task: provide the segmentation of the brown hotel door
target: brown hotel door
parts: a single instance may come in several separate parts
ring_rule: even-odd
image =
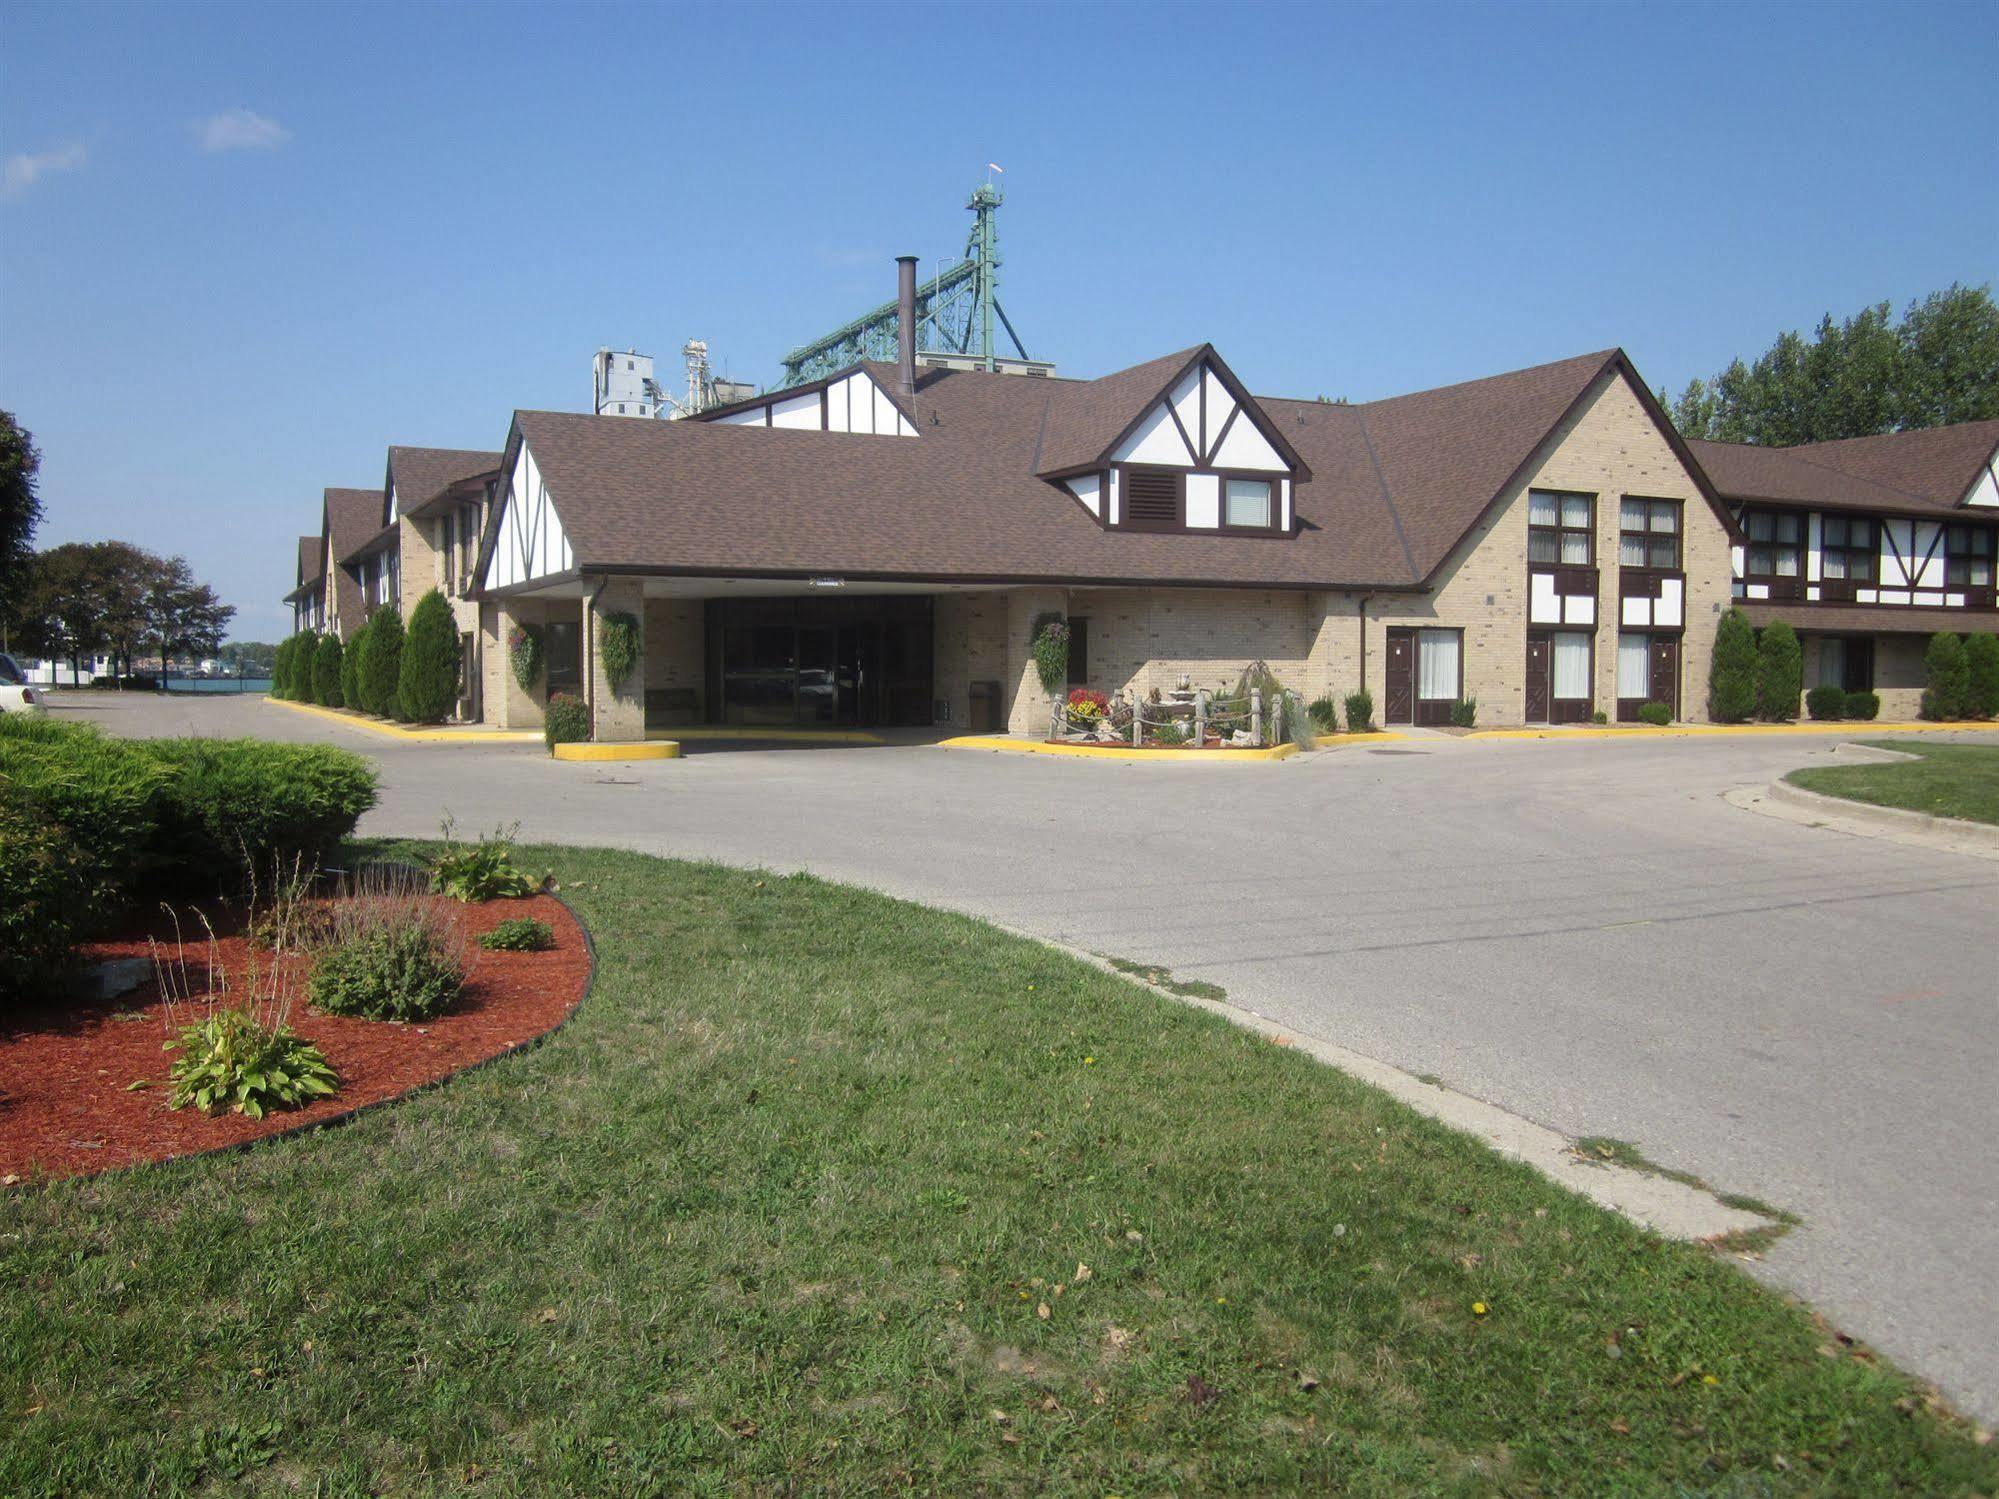
[[[1527,645],[1526,672],[1525,719],[1529,723],[1546,723],[1548,719],[1550,705],[1551,637],[1546,631],[1529,632]]]
[[[1389,724],[1413,723],[1414,697],[1414,631],[1407,628],[1391,628],[1387,631],[1385,697],[1382,722]]]
[[[1679,636],[1655,635],[1651,638],[1650,655],[1650,700],[1664,704],[1672,711],[1675,718],[1679,717],[1678,689],[1679,667]]]

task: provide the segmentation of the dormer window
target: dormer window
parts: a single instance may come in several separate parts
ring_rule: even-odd
[[[1229,477],[1224,482],[1224,527],[1269,530],[1274,525],[1275,503],[1272,481],[1267,479]]]

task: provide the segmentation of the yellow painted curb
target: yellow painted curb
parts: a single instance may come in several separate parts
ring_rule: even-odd
[[[1289,744],[1266,748],[1223,750],[1168,749],[1139,749],[1046,742],[1000,736],[963,736],[941,741],[939,747],[946,749],[975,750],[1062,756],[1109,761],[1144,762],[1175,761],[1208,763],[1282,760],[1297,753],[1297,745]]]
[[[884,741],[877,735],[861,730],[821,730],[802,728],[700,726],[647,731],[648,740],[705,741],[730,740],[881,745]]]
[[[346,711],[265,696],[264,702],[408,742],[445,743],[479,743],[490,744],[538,742],[544,737],[539,730],[515,731],[468,728],[415,728],[374,719]]]
[[[552,757],[557,760],[575,762],[617,762],[672,759],[681,757],[681,745],[674,741],[653,740],[646,742],[573,742],[556,744],[552,748]]]
[[[1925,722],[1878,722],[1859,720],[1806,721],[1775,724],[1675,724],[1663,727],[1627,724],[1548,728],[1498,729],[1475,731],[1459,737],[1470,739],[1573,739],[1627,737],[1684,737],[1734,735],[1810,735],[1841,734],[1859,736],[1875,733],[1909,733],[1994,730],[1999,724],[1977,721]]]

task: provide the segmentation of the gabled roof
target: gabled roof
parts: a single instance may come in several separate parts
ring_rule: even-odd
[[[1722,493],[1732,498],[1850,509],[1914,512],[1955,510],[1999,445],[1999,419],[1781,448],[1707,441],[1689,444]]]
[[[401,515],[416,515],[461,482],[498,472],[503,458],[500,452],[392,446],[388,449],[387,487],[393,485]]]
[[[358,580],[344,567],[335,566],[333,559],[342,559],[366,542],[380,527],[385,495],[378,489],[327,488],[323,493],[323,534],[326,539],[327,571],[331,574],[334,588],[333,609],[334,621],[345,634],[361,623],[365,608]]]
[[[1721,505],[1619,350],[1360,406],[1262,398],[1261,413],[1299,463],[1293,537],[1119,531],[1103,528],[1048,471],[1048,433],[1059,425],[1068,454],[1102,455],[1209,347],[1204,345],[1098,381],[1039,379],[935,369],[920,370],[912,407],[917,440],[697,422],[652,422],[551,412],[517,411],[513,439],[529,444],[580,571],[961,580],[965,582],[1133,583],[1419,589],[1606,376],[1627,378],[1718,513]]]
[[[283,602],[290,603],[323,588],[323,538],[319,535],[299,536],[295,587],[284,596]]]
[[[1094,380],[1055,383],[1034,471],[1048,479],[1108,464],[1114,451],[1162,401],[1167,400],[1189,370],[1206,362],[1243,411],[1252,414],[1287,464],[1295,470],[1307,468],[1306,460],[1291,446],[1255,396],[1248,392],[1210,344],[1203,344]]]
[[[371,555],[385,551],[400,543],[400,525],[399,520],[379,528],[364,541],[339,559],[343,565],[352,565]]]

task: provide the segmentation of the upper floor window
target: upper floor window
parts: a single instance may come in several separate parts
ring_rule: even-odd
[[[1962,525],[1954,525],[1948,528],[1946,560],[1946,584],[1952,586],[1990,587],[1994,582],[1995,532],[1989,529]]]
[[[1630,498],[1621,500],[1620,521],[1620,565],[1624,567],[1675,570],[1681,567],[1680,541],[1682,504],[1677,500]]]
[[[1803,533],[1803,516],[1794,512],[1749,511],[1744,519],[1750,543],[1745,556],[1745,572],[1747,576],[1789,578],[1802,577]]]
[[[1822,577],[1827,580],[1873,581],[1878,553],[1877,523],[1870,519],[1826,515],[1822,520],[1821,569]]]
[[[1593,542],[1594,499],[1589,495],[1530,491],[1528,553],[1529,564],[1588,566],[1594,561]]]
[[[1275,504],[1272,481],[1265,479],[1225,478],[1223,520],[1226,527],[1267,529],[1275,524]]]

